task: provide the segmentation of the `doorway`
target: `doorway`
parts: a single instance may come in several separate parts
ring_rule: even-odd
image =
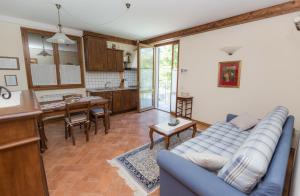
[[[173,42],[163,45],[159,45],[155,47],[156,55],[156,82],[157,80],[156,87],[157,91],[156,92],[156,108],[163,111],[170,112],[175,112],[176,104],[177,87],[178,67],[178,54],[179,42]]]
[[[138,47],[138,63],[139,71],[138,69],[139,92],[139,110],[140,112],[155,108],[164,111],[168,112],[175,113],[176,106],[177,88],[178,69],[178,65],[179,41],[173,42],[152,46],[140,44]]]

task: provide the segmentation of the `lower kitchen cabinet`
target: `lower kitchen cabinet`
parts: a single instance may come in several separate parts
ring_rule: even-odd
[[[126,90],[123,90],[99,92],[91,92],[89,93],[93,96],[100,96],[109,100],[110,102],[109,107],[111,111],[115,114],[137,109],[138,101],[138,91],[135,89],[130,89]]]

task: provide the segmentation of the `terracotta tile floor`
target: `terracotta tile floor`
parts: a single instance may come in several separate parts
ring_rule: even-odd
[[[45,124],[46,134],[48,138],[48,150],[43,154],[49,190],[51,196],[99,196],[103,195],[112,196],[121,196],[133,195],[132,190],[127,186],[125,182],[117,173],[117,169],[110,166],[107,161],[125,152],[138,147],[149,142],[148,131],[149,125],[168,120],[171,114],[156,110],[153,110],[142,113],[131,112],[126,114],[116,115],[111,117],[111,128],[108,134],[104,135],[103,124],[97,135],[94,135],[94,127],[91,128],[90,137],[90,141],[86,144],[83,130],[75,129],[76,146],[73,146],[70,139],[64,140],[64,126],[62,121],[57,121]],[[159,190],[151,194],[154,195],[159,195]]]

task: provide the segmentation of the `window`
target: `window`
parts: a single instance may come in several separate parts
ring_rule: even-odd
[[[22,28],[23,43],[26,67],[28,83],[30,89],[39,90],[44,90],[68,88],[77,88],[84,87],[83,69],[82,62],[82,52],[81,39],[80,37],[68,36],[77,43],[69,45],[63,44],[55,44],[49,43],[45,41],[55,33],[32,29]]]

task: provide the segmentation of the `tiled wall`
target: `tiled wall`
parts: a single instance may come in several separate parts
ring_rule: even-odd
[[[96,88],[104,88],[106,82],[111,82],[109,85],[109,87],[118,87],[120,84],[120,76],[118,72],[91,72],[87,71],[86,74],[85,78],[86,80],[86,87],[87,89]],[[136,86],[137,84],[137,71],[130,70],[126,70],[125,72],[124,70],[124,77],[128,86]]]

